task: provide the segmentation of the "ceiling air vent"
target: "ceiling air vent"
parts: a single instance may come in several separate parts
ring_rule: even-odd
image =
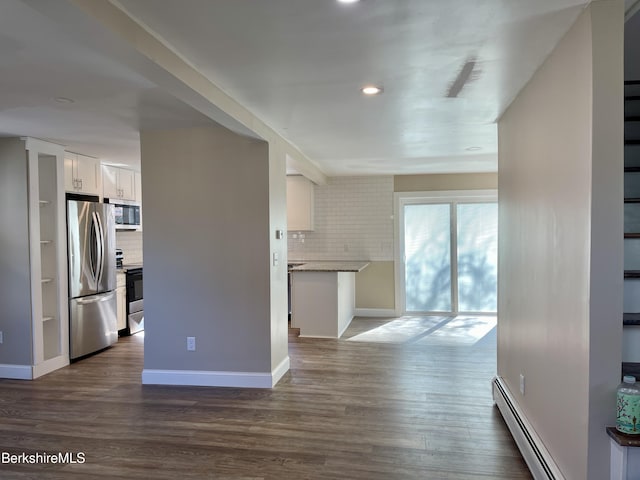
[[[460,93],[465,85],[471,80],[476,79],[471,77],[473,72],[476,64],[476,57],[470,57],[464,64],[458,75],[449,88],[447,92],[446,97],[451,98],[456,98]]]

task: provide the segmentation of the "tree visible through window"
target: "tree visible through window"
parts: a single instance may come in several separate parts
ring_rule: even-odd
[[[411,204],[404,206],[405,301],[405,311],[412,312],[497,312],[497,203],[462,203],[450,202],[445,203]]]
[[[449,204],[428,204],[424,205],[407,205],[404,212],[405,226],[405,270],[406,310],[418,312],[443,311],[451,311],[452,307],[451,286],[451,251],[450,208]]]
[[[457,266],[458,288],[458,312],[497,312],[497,203],[476,203],[474,204],[457,204]]]

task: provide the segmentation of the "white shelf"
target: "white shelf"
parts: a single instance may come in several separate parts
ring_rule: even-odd
[[[51,278],[42,278],[41,281],[41,283],[49,283],[53,281],[53,279]]]
[[[40,244],[43,245],[49,244],[52,243],[52,240],[40,240]]]
[[[54,320],[54,317],[50,316],[44,316],[42,319],[43,322],[48,322],[46,321]]]
[[[39,204],[41,208],[42,207],[46,205],[50,204],[50,201],[44,200],[39,200]]]

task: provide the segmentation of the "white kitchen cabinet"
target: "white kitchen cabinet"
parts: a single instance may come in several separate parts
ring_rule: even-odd
[[[102,165],[103,189],[104,198],[135,201],[135,188],[134,171],[132,170],[106,165]]]
[[[122,193],[122,199],[132,201],[136,200],[135,189],[134,170],[124,169],[121,168],[119,172],[118,179],[118,185]]]
[[[116,288],[117,310],[117,330],[119,331],[126,328],[127,324],[126,319],[126,274],[123,272],[118,272],[116,276]]]
[[[135,200],[140,206],[140,227],[136,230],[142,232],[143,228],[143,220],[142,197],[141,180],[141,176],[140,172],[134,172],[135,199]]]
[[[120,195],[118,189],[118,174],[119,168],[106,165],[102,165],[103,189],[103,194],[104,198],[119,198]]]
[[[101,194],[101,181],[100,162],[98,159],[74,153],[64,152],[64,179],[65,191],[69,192],[100,196]]]
[[[314,184],[305,177],[298,175],[287,176],[287,222],[289,231],[310,231],[314,230]]]
[[[142,200],[141,179],[141,174],[138,172],[134,172],[134,185],[135,201],[141,204],[142,204]]]

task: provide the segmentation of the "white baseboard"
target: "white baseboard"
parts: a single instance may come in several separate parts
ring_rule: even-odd
[[[49,360],[47,360],[42,363],[38,365],[34,365],[32,369],[32,378],[35,379],[42,376],[66,366],[70,364],[69,357],[60,356]]]
[[[351,317],[345,324],[341,330],[341,331],[338,332],[338,337],[336,338],[340,338],[344,333],[350,325],[354,317],[355,316],[351,316]]]
[[[32,369],[32,365],[20,365],[0,364],[0,378],[10,379],[29,380],[33,379]]]
[[[557,466],[550,454],[514,399],[504,381],[501,377],[495,377],[492,382],[493,399],[504,419],[532,475],[535,480],[566,480]]]
[[[307,338],[326,339],[331,339],[335,340],[338,338],[334,336],[318,335],[305,335],[301,333],[300,332],[299,338]]]
[[[355,316],[360,317],[397,317],[395,309],[374,309],[360,308],[356,308],[354,314]]]
[[[197,386],[228,387],[257,388],[272,388],[289,369],[290,361],[288,356],[270,373],[248,372],[208,371],[174,370],[144,369],[142,373],[142,384]]]
[[[289,371],[290,365],[290,359],[287,355],[280,363],[272,372],[271,376],[272,378],[272,383],[271,387],[274,387],[282,377]]]

